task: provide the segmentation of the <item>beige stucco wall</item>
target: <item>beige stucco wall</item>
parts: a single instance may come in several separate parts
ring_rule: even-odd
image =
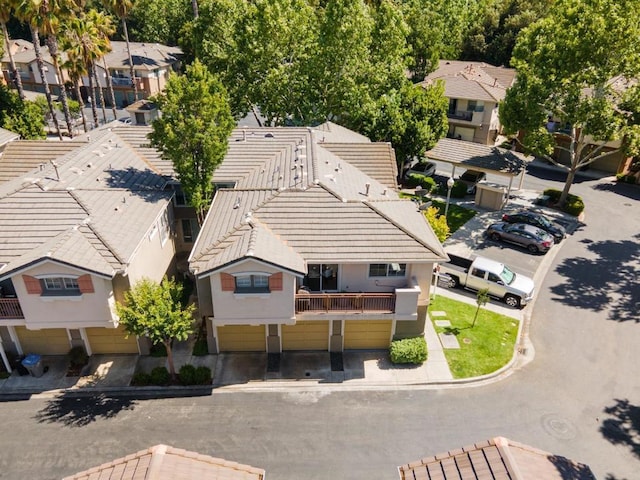
[[[101,327],[112,326],[114,320],[109,305],[113,300],[111,280],[91,275],[94,292],[71,297],[59,297],[43,296],[36,294],[28,294],[21,275],[26,274],[37,278],[42,275],[69,276],[80,276],[86,274],[85,271],[65,266],[52,262],[46,262],[23,272],[12,280],[25,317],[24,325],[31,329],[42,328],[79,328],[92,326]]]
[[[209,277],[210,288],[214,314],[214,324],[219,325],[246,324],[269,324],[294,323],[294,298],[296,286],[295,276],[283,271],[283,290],[262,294],[236,294],[230,291],[222,291],[219,272]],[[247,260],[231,266],[223,273],[234,274],[246,272],[263,272],[268,275],[280,272],[280,270],[257,261]]]
[[[175,254],[175,249],[173,233],[170,231],[164,245],[161,240],[159,218],[155,221],[159,229],[151,239],[150,237],[151,228],[137,247],[128,269],[129,284],[133,285],[143,278],[148,278],[155,281],[161,281],[164,276],[170,267]],[[172,219],[170,216],[169,221],[169,225],[171,225]]]

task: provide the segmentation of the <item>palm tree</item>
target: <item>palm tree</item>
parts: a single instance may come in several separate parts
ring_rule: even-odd
[[[17,70],[11,49],[10,40],[6,24],[11,17],[11,13],[15,4],[15,0],[0,0],[0,23],[2,26],[6,48],[10,62],[12,81],[13,79],[21,99],[25,99],[24,89],[23,88],[21,78]]]
[[[28,24],[31,32],[38,69],[41,77],[50,114],[59,137],[61,141],[63,139],[56,113],[54,107],[49,84],[46,75],[42,53],[40,45],[40,30],[42,22],[42,13],[40,9],[41,3],[48,3],[35,0],[18,0],[14,7],[16,16],[21,21]]]
[[[133,61],[132,57],[128,32],[126,19],[133,8],[134,0],[102,0],[105,7],[122,21],[123,31],[127,47],[128,59],[130,70],[130,74],[134,96],[134,101],[138,100],[138,94]]]
[[[63,30],[63,34],[60,41],[63,50],[67,52],[67,59],[62,66],[69,74],[70,80],[72,81],[74,88],[76,97],[81,106],[84,104],[80,88],[80,82],[84,74],[86,74],[86,65],[81,57],[75,57],[69,54],[68,50],[69,48],[66,42],[66,31]],[[85,134],[88,131],[87,120],[82,107],[80,111]]]
[[[106,54],[112,50],[109,37],[115,33],[115,29],[113,25],[110,17],[96,10],[91,10],[88,15],[88,16],[95,27],[97,32],[101,37],[101,41],[96,44],[101,49],[103,64],[106,76],[108,89],[110,97],[114,119],[117,119],[117,114],[115,98],[111,74],[110,74],[106,60]]]
[[[193,13],[194,19],[198,19],[199,15],[198,3],[197,0],[191,0]]]
[[[94,67],[95,61],[103,55],[104,47],[104,42],[103,38],[97,29],[89,14],[83,14],[75,18],[70,19],[65,26],[64,35],[65,50],[70,59],[73,59],[84,64],[84,70],[87,74],[89,83],[89,89],[90,93],[89,98],[93,114],[94,128],[99,124],[96,104],[95,85],[95,71]]]

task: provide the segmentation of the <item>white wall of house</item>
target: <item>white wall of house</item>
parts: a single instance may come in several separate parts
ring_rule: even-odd
[[[294,302],[296,287],[296,276],[283,271],[283,291],[274,291],[262,294],[237,294],[231,291],[222,291],[221,277],[219,273],[209,276],[214,315],[214,324],[219,325],[246,324],[293,324],[295,319]],[[230,274],[264,273],[268,276],[282,271],[258,261],[247,260],[233,265],[223,272]]]
[[[156,281],[161,281],[171,264],[175,254],[175,247],[173,235],[171,228],[172,218],[168,218],[167,230],[163,224],[159,216],[153,226],[147,233],[138,246],[129,266],[128,271],[129,280],[131,286],[143,278],[147,278]]]
[[[85,293],[73,296],[49,296],[28,293],[22,275],[27,275],[37,278],[41,278],[49,276],[60,277],[78,277],[88,273],[84,271],[52,262],[44,262],[11,278],[25,318],[23,324],[31,329],[54,328],[112,327],[114,320],[110,306],[113,302],[113,291],[111,280],[91,275],[94,293]]]
[[[53,65],[45,62],[44,69],[45,67],[45,74],[47,81],[50,85],[56,84],[60,84],[59,80],[56,74],[55,69]],[[36,83],[42,83],[42,78],[36,62],[34,61],[28,65],[33,75],[34,81]]]

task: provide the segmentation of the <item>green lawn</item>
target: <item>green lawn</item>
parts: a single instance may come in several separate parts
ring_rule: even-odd
[[[451,235],[463,225],[476,215],[477,211],[459,206],[458,205],[450,203],[447,215],[447,222],[449,226]],[[434,200],[432,200],[432,206],[439,208],[439,214],[443,215],[445,210],[446,201]]]
[[[492,373],[507,364],[513,355],[518,329],[518,320],[486,310],[481,308],[475,326],[471,327],[477,306],[460,302],[441,296],[437,295],[429,307],[429,312],[440,311],[446,312],[446,317],[431,317],[437,333],[447,332],[455,334],[460,345],[460,349],[445,349],[444,352],[453,376],[457,379],[466,378]],[[435,320],[445,320],[451,321],[451,327],[435,327]]]
[[[456,231],[463,225],[476,215],[477,211],[467,208],[461,207],[455,204],[450,203],[448,211],[447,220],[450,230],[450,234],[452,234]],[[444,215],[446,201],[439,200],[431,198],[432,206],[439,208],[439,215]],[[407,198],[412,199],[417,197],[411,194],[400,192],[400,198]]]

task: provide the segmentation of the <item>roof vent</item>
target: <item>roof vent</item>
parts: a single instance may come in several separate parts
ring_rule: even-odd
[[[238,209],[240,206],[241,201],[241,197],[237,197],[237,198],[233,206],[233,209]]]
[[[369,191],[371,186],[371,184],[367,182],[366,184],[365,182],[365,195],[367,196],[369,195]]]
[[[58,170],[58,166],[56,162],[52,160],[51,163],[55,171],[56,175],[57,181],[60,181],[59,171]]]
[[[267,133],[266,135],[265,133],[265,138],[274,138],[274,135],[271,133]]]

